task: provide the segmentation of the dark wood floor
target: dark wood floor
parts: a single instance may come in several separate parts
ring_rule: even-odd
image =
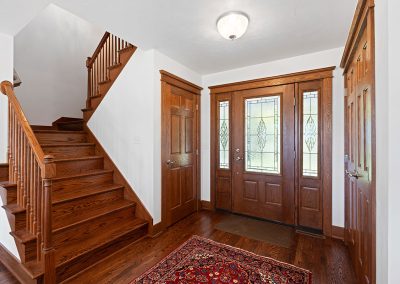
[[[214,226],[229,214],[220,212],[209,212],[203,211],[187,218],[174,225],[155,239],[147,238],[131,245],[125,249],[114,254],[95,266],[83,272],[74,279],[72,279],[67,283],[127,283],[154,265],[194,234],[206,237],[216,241],[247,250],[265,256],[271,257],[312,271],[314,284],[343,283],[356,283],[352,266],[347,249],[343,243],[338,240],[317,238],[301,234],[295,234],[292,247],[286,248],[216,230]],[[0,268],[0,283],[16,283],[6,281]]]

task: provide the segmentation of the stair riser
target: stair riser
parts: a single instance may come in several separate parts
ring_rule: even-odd
[[[76,240],[82,240],[88,235],[97,232],[100,234],[110,226],[126,218],[134,218],[135,211],[135,207],[133,206],[112,213],[108,216],[95,219],[89,222],[86,222],[65,230],[60,231],[59,233],[53,234],[53,241],[55,248],[63,246],[66,242],[70,242]],[[82,247],[84,247],[85,243],[82,243]]]
[[[83,143],[87,142],[86,134],[82,133],[36,133],[36,136],[39,142],[39,143],[43,144],[60,143]]]
[[[11,229],[11,231],[15,231],[22,230],[26,228],[26,214],[25,212],[21,212],[14,214],[11,213],[6,211],[7,216]]]
[[[85,211],[95,207],[97,208],[103,205],[105,205],[114,201],[123,199],[124,195],[123,188],[117,190],[113,190],[108,192],[101,193],[83,198],[81,198],[71,201],[53,205],[53,216],[54,222],[53,226],[57,227],[60,223],[62,224],[64,219],[70,218],[74,215],[79,215]]]
[[[83,160],[73,161],[56,162],[56,168],[57,172],[56,174],[58,177],[66,175],[68,175],[84,173],[90,170],[101,169],[105,168],[104,167],[104,162],[103,158],[100,158],[96,159]]]
[[[94,146],[67,146],[69,147],[61,146],[57,146],[55,147],[43,147],[45,154],[54,155],[55,159],[60,158],[58,159],[67,158],[74,158],[86,156],[90,156],[95,154],[95,150]]]
[[[0,186],[0,195],[2,202],[3,200],[3,205],[5,205],[15,203],[17,202],[17,190],[16,186],[9,187],[5,188]]]
[[[101,102],[102,101],[102,97],[98,97],[91,99],[91,107],[95,109],[96,109]]]
[[[103,259],[116,251],[121,249],[130,244],[144,237],[147,233],[147,225],[135,230],[130,232],[120,237],[112,242],[108,243],[97,249],[80,257],[69,262],[62,266],[57,268],[57,282],[62,281],[69,278],[78,273],[84,269],[94,264],[100,260]]]
[[[36,239],[25,243],[21,243],[18,239],[15,239],[16,244],[22,264],[30,261],[36,260],[37,256],[37,243]]]
[[[135,49],[130,49],[128,50],[120,51],[119,53],[120,61],[123,65],[127,65],[125,64],[129,61],[130,57],[134,54]]]
[[[103,95],[106,94],[111,87],[113,82],[111,81],[107,83],[99,84],[98,93],[99,95]],[[93,101],[95,99],[97,99],[95,98],[93,99],[91,100]],[[99,101],[101,101],[101,98],[99,98]]]
[[[109,80],[110,78],[111,82],[114,82],[115,81],[122,70],[123,68],[122,64],[120,67],[116,68],[110,68],[109,73]]]
[[[76,178],[63,180],[53,181],[52,187],[53,191],[62,190],[73,191],[74,189],[105,184],[110,183],[113,181],[113,176],[112,172],[110,173],[106,173],[97,175],[80,177],[81,178]]]
[[[83,114],[83,119],[86,121],[88,121],[92,115],[93,113],[93,111],[84,111]]]

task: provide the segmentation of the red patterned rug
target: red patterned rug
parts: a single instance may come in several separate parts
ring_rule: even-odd
[[[259,283],[282,284],[308,284],[312,283],[311,276],[311,272],[286,263],[280,262],[273,259],[257,255],[253,253],[216,242],[197,236],[193,236],[176,250],[171,253],[164,259],[131,283],[143,283],[147,284],[152,283],[217,283]]]

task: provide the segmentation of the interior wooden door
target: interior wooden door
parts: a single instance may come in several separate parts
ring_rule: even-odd
[[[198,159],[199,113],[198,111],[199,99],[198,95],[186,89],[166,82],[162,82],[162,166],[163,188],[163,219],[165,226],[169,226],[194,212],[198,209]]]
[[[345,224],[346,230],[345,239],[350,248],[359,283],[374,283],[375,265],[375,218],[374,159],[374,88],[373,84],[374,80],[373,59],[372,15],[367,13],[366,23],[359,35],[359,41],[355,48],[354,55],[347,69],[346,76],[346,129],[345,133],[346,139],[345,149],[346,153],[345,164],[346,177],[345,194],[346,201]]]
[[[295,145],[294,84],[270,87],[234,92],[233,99],[232,135],[233,139],[232,151],[233,155],[232,167],[233,171],[233,202],[232,207],[234,212],[291,224],[295,224],[295,187],[294,183],[295,157]]]

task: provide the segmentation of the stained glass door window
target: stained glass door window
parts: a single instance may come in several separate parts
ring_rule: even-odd
[[[229,157],[230,153],[229,150],[230,144],[229,137],[230,139],[229,130],[230,124],[229,117],[229,101],[222,101],[220,102],[219,103],[219,168],[224,169],[229,169]]]
[[[267,96],[269,97],[264,97],[248,99],[245,100],[245,170],[251,172],[255,172],[276,174],[280,174],[280,163],[281,159],[280,155],[281,143],[280,135],[281,127],[280,102],[280,96]]]
[[[318,150],[319,146],[318,143],[319,137],[318,128],[318,91],[313,91],[311,92],[304,92],[303,95],[303,119],[302,117],[303,123],[303,139],[302,137],[303,143],[303,176],[307,176],[318,177]]]

